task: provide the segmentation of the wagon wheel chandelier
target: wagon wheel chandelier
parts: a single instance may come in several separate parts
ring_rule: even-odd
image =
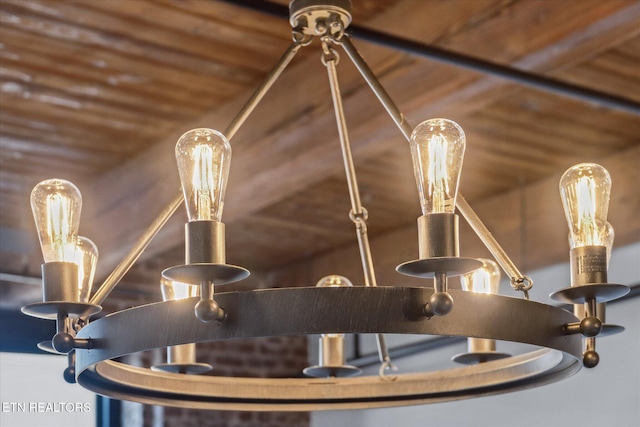
[[[611,182],[607,170],[596,164],[579,164],[569,169],[561,179],[560,190],[570,230],[571,286],[551,294],[553,300],[573,304],[574,312],[528,299],[533,280],[521,273],[457,190],[466,142],[463,129],[448,119],[430,119],[412,128],[352,44],[347,28],[351,21],[350,0],[292,0],[289,9],[294,41],[223,134],[213,129],[194,129],[182,135],[176,146],[176,157],[183,190],[161,213],[102,285],[90,295],[98,250],[90,240],[78,236],[81,196],[74,184],[60,179],[44,180],[33,189],[31,201],[45,261],[42,266],[43,302],[22,307],[25,314],[57,321],[57,331],[51,342],[40,343],[42,348],[69,355],[65,378],[97,393],[114,398],[153,404],[211,409],[264,410],[306,410],[368,408],[437,402],[513,391],[561,380],[577,372],[582,365],[589,368],[597,366],[596,337],[621,332],[625,328],[604,323],[604,304],[629,292],[626,286],[607,283],[607,265],[614,232],[606,220]],[[230,140],[300,49],[320,39],[322,63],[327,69],[351,203],[350,218],[355,227],[364,275],[364,286],[354,286],[340,275],[321,278],[316,286],[225,292],[225,285],[247,278],[249,271],[226,263],[224,228],[221,218],[231,154]],[[350,59],[410,144],[423,215],[418,218],[419,258],[396,267],[401,274],[433,280],[420,287],[378,286],[368,238],[367,212],[361,203],[337,75],[338,47]],[[232,339],[320,333],[320,363],[305,369],[306,378],[239,378],[197,375],[212,368],[196,361],[195,343]],[[184,200],[187,210],[185,264],[162,271],[163,302],[134,307],[89,322],[89,317],[101,311],[101,304]],[[468,337],[468,352],[453,358],[464,366],[443,371],[388,375],[393,366],[383,335],[393,333]],[[343,337],[347,333],[371,333],[377,335],[380,363],[379,375],[361,376],[358,368],[344,364]],[[457,208],[497,261],[459,257]],[[167,347],[167,363],[147,368],[135,367],[113,360],[129,353]],[[536,345],[538,350],[513,356],[496,351],[496,339]],[[500,265],[522,298],[497,295]],[[448,277],[461,276],[463,290],[448,289]]]

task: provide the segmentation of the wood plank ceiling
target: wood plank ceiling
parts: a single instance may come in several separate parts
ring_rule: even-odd
[[[81,233],[95,240],[101,252],[99,278],[104,278],[179,188],[172,147],[183,132],[196,126],[223,129],[291,42],[288,21],[219,0],[104,0],[98,1],[0,0],[0,181],[1,270],[6,290],[11,275],[38,277],[41,255],[29,206],[30,189],[43,178],[57,177],[73,180],[84,194]],[[457,120],[467,132],[467,151],[460,190],[485,218],[497,236],[504,236],[520,262],[531,268],[566,259],[566,232],[555,182],[568,166],[585,160],[611,165],[617,204],[610,209],[619,245],[640,240],[638,180],[640,120],[637,114],[543,92],[358,40],[355,33],[354,42],[412,124],[437,115]],[[289,268],[354,244],[353,227],[347,217],[349,205],[325,71],[315,42],[299,55],[232,141],[234,155],[225,208],[228,260],[257,272],[248,286],[275,286],[273,273],[286,284]],[[354,0],[353,15],[357,25],[452,51],[546,75],[640,103],[640,2],[624,0],[404,0]],[[374,238],[411,228],[420,213],[407,144],[345,57],[338,67],[364,205],[370,212],[370,232]],[[157,290],[159,270],[182,261],[184,215],[181,211],[156,238],[122,287]],[[375,254],[384,263],[402,248],[392,247]],[[552,187],[552,195],[538,189]]]

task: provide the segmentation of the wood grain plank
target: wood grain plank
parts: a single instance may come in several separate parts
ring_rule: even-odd
[[[49,13],[50,9],[38,10],[38,13],[32,13],[24,8],[32,3],[19,2],[12,4],[3,1],[0,17],[0,23],[12,27],[18,27],[25,31],[60,40],[71,40],[75,43],[101,49],[106,49],[146,60],[179,68],[195,69],[211,74],[224,81],[248,83],[256,79],[259,74],[247,69],[233,69],[222,63],[199,57],[173,49],[165,49],[152,43],[120,37],[107,29],[103,30],[74,24],[70,24],[61,19],[57,11]],[[42,12],[50,14],[42,17]]]
[[[155,102],[159,99],[166,99],[174,102],[193,103],[198,106],[209,97],[226,99],[245,86],[237,83],[220,82],[198,69],[178,69],[140,58],[136,58],[106,49],[94,49],[89,46],[66,40],[59,40],[5,26],[0,26],[0,36],[5,41],[0,50],[1,57],[20,61],[24,53],[32,52],[50,60],[50,72],[58,72],[58,67],[51,67],[51,64],[61,64],[62,68],[80,69],[84,76],[94,79],[102,84],[122,89]],[[159,92],[158,87],[164,89]]]
[[[313,121],[302,130],[284,129],[277,139],[265,137],[244,152],[237,150],[229,189],[225,216],[231,222],[257,211],[321,180],[329,173],[336,172],[332,165],[339,164],[339,156],[319,140],[314,141],[310,136],[323,134],[324,130],[334,126],[331,112],[319,112],[323,114],[312,114]],[[395,132],[376,125],[376,120],[384,120],[382,114],[371,113],[367,108],[371,101],[362,101],[367,98],[359,92],[347,96],[345,104],[348,112],[354,111],[369,117],[369,124],[356,126],[351,129],[355,155],[373,156],[383,153],[393,143],[403,143],[401,138],[390,136]],[[616,12],[628,6],[628,2],[615,2],[602,6],[594,5],[594,12],[581,15],[580,21],[581,25],[601,23],[607,13],[615,15],[616,23],[620,16]],[[570,33],[570,29],[554,35],[560,39],[551,40],[549,35],[536,39],[536,46],[550,52],[568,36],[574,45],[577,35]],[[529,12],[530,16],[522,21],[529,23],[527,28],[518,20],[522,32],[536,33],[540,27],[537,23],[537,11],[524,6],[522,13]],[[133,168],[137,177],[140,171],[140,162],[132,162],[117,173],[117,182],[125,182],[122,178],[132,175],[123,171]],[[405,75],[401,82],[404,89],[400,98],[416,97],[415,91]],[[584,7],[577,2],[568,2],[553,7],[566,8],[576,12]],[[147,192],[139,185],[135,198],[138,202],[143,200],[150,204],[152,199],[146,197]],[[154,184],[155,188],[177,188],[177,181],[173,178],[167,180],[164,185]],[[257,117],[257,122],[273,120],[273,110],[266,115]],[[458,99],[452,108],[467,108],[466,99]],[[604,37],[603,42],[608,49],[617,39],[613,37]],[[593,28],[589,27],[588,31],[593,37],[584,39],[592,47],[594,42]],[[225,109],[220,109],[217,119],[227,117],[231,114]],[[304,140],[310,149],[303,149],[292,142]],[[120,241],[105,245],[110,248],[119,247],[124,242]],[[620,37],[625,37],[618,31],[605,26],[604,31],[611,31]],[[556,56],[549,61],[558,67],[559,60]],[[278,164],[276,168],[266,168],[265,162],[271,164]],[[495,20],[489,20],[485,25],[496,26]],[[294,151],[282,150],[290,143]],[[165,170],[172,164],[173,160],[167,159]],[[470,32],[468,38],[477,37],[477,32]],[[465,39],[460,37],[456,41],[462,45]],[[496,87],[492,85],[482,89],[488,91]],[[132,207],[126,207],[121,212],[129,212]],[[297,80],[290,76],[289,85]],[[159,159],[164,155],[158,152],[155,157]],[[536,52],[528,52],[530,56],[538,56]],[[577,59],[573,57],[569,59],[573,64]],[[544,68],[544,64],[539,62],[538,67]],[[173,143],[166,141],[166,148]],[[308,80],[306,74],[299,77]],[[444,76],[448,75],[448,71],[442,71]],[[105,187],[117,188],[110,184]],[[414,82],[422,77],[416,76]],[[149,182],[146,177],[143,182]],[[292,89],[291,94],[297,93]]]

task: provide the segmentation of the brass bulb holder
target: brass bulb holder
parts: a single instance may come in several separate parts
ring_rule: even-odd
[[[572,248],[570,252],[571,287],[562,289],[551,294],[549,298],[559,301],[574,304],[574,312],[580,321],[564,325],[562,332],[566,335],[580,334],[584,337],[585,345],[585,350],[582,356],[583,366],[587,368],[594,368],[599,362],[599,356],[595,349],[596,337],[611,335],[624,331],[623,327],[616,325],[605,325],[605,303],[626,295],[630,289],[626,286],[618,284],[611,284],[607,282],[607,247],[594,245]]]
[[[447,291],[447,278],[467,273],[482,266],[482,262],[476,259],[459,257],[459,217],[453,213],[435,213],[420,216],[417,221],[418,227],[419,259],[401,264],[396,269],[399,273],[410,276],[424,278],[434,278],[434,288],[435,292],[424,306],[422,312],[425,317],[430,318],[437,316],[446,316],[453,308],[453,299]]]
[[[317,378],[338,377],[349,377],[359,375],[363,370],[350,365],[346,365],[344,359],[344,336],[341,334],[322,334],[319,339],[319,365],[308,367],[303,370],[303,373],[308,376]]]
[[[43,289],[43,302],[61,301],[70,302],[79,302],[78,264],[71,262],[48,262],[41,265]]]
[[[496,340],[490,339],[469,337],[467,340],[468,352],[456,355],[452,359],[454,362],[467,365],[489,362],[495,360],[503,359],[511,356],[510,354],[498,352],[496,350]]]
[[[224,223],[218,221],[208,220],[199,220],[185,223],[185,264],[192,264],[207,263],[212,264],[225,264],[226,259],[225,250],[225,228]]]
[[[249,272],[241,267],[226,264],[225,245],[225,228],[222,222],[210,220],[202,220],[185,223],[185,264],[168,268],[162,272],[162,276],[169,280],[195,285],[199,285],[204,282],[211,282],[218,286],[239,281],[249,276]]]
[[[587,304],[604,303],[621,297],[627,294],[630,289],[624,285],[607,283],[607,248],[603,246],[584,246],[570,249],[571,287],[562,289],[551,294],[549,298],[562,302],[574,304]]]
[[[606,246],[584,246],[571,249],[570,254],[571,282],[571,286],[580,286],[601,283],[607,283],[607,250]]]
[[[167,347],[167,363],[155,365],[151,367],[151,370],[163,372],[186,374],[200,374],[212,370],[212,366],[208,364],[196,362],[196,347],[195,343],[188,343],[190,344],[185,344]]]
[[[442,273],[449,277],[465,274],[482,266],[482,262],[474,258],[459,257],[459,216],[453,213],[434,213],[420,216],[417,221],[418,229],[419,259],[403,263],[395,269],[400,273],[408,276],[424,278],[433,278]]]
[[[101,306],[95,304],[91,304],[79,301],[78,272],[78,265],[70,262],[50,262],[42,264],[43,302],[31,304],[22,307],[21,311],[25,314],[33,317],[45,319],[56,319],[69,317],[73,318],[88,317],[101,311]]]
[[[419,257],[421,259],[448,257],[459,257],[459,219],[458,215],[451,213],[434,213],[420,216],[417,221],[418,229]]]
[[[249,272],[244,268],[226,264],[225,247],[225,232],[224,223],[211,220],[200,220],[186,223],[185,228],[185,265],[174,266],[164,270],[161,275],[166,279],[201,286],[201,298],[194,308],[196,318],[205,323],[214,321],[223,322],[227,314],[213,298],[214,292],[214,286],[219,286],[238,281],[249,276]]]

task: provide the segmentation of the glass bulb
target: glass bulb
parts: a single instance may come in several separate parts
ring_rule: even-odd
[[[414,129],[410,141],[415,175],[420,197],[421,206],[423,214],[440,213],[454,213],[458,186],[466,142],[464,131],[458,124],[450,120],[437,118],[424,121]]]
[[[176,159],[182,185],[189,221],[208,220],[220,221],[223,209],[224,195],[227,183],[231,153],[231,145],[224,135],[213,129],[200,128],[191,130],[182,135],[176,145],[175,151]]]
[[[337,275],[330,275],[324,277],[317,282],[316,287],[353,287],[352,282],[347,278],[343,276]]]
[[[198,285],[193,285],[181,282],[177,282],[162,278],[161,281],[161,290],[164,301],[170,301],[184,299],[198,296],[200,288]]]
[[[488,259],[480,259],[482,262],[482,266],[474,271],[467,273],[461,276],[461,280],[462,288],[466,291],[478,293],[490,294],[494,295],[498,293],[501,275],[499,267],[497,263]]]
[[[606,254],[606,264],[608,269],[612,251],[615,234],[613,227],[609,222],[606,222],[604,235],[603,240],[604,245],[607,249]]]
[[[600,165],[592,163],[582,163],[572,167],[565,172],[560,181],[560,192],[570,232],[571,249],[586,246],[602,246],[606,244],[606,236],[607,230],[606,221],[610,195],[611,181],[608,171]]]
[[[339,275],[330,275],[324,277],[317,282],[316,287],[353,287],[352,282],[347,278],[343,276]],[[334,333],[325,333],[320,336],[329,337],[344,337],[344,334]]]
[[[79,302],[88,302],[97,265],[98,254],[98,250],[95,244],[89,239],[85,237],[79,236],[77,240],[75,260],[79,267],[78,271],[79,297]]]
[[[31,193],[31,205],[45,262],[75,262],[76,243],[82,204],[82,198],[79,190],[73,183],[60,179],[50,179],[41,182],[35,186]]]

